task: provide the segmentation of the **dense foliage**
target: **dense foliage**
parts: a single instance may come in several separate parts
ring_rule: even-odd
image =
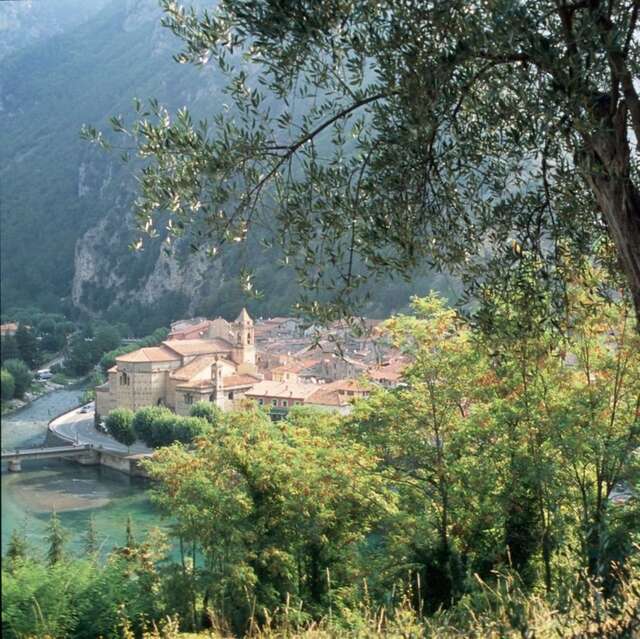
[[[210,432],[212,424],[216,424],[218,412],[215,407],[204,402],[195,405],[191,416],[187,417],[177,415],[167,408],[158,406],[146,407],[134,412],[127,409],[116,409],[110,412],[105,421],[108,432],[120,443],[130,446],[137,440],[141,440],[148,446],[154,448],[170,445],[175,442],[190,444],[197,438]]]
[[[56,9],[39,3],[22,3],[31,23],[43,25],[37,31],[16,20],[7,36],[25,46],[4,58],[0,67],[4,123],[0,162],[3,168],[0,248],[3,314],[15,305],[36,304],[49,311],[63,313],[73,320],[98,316],[112,324],[126,322],[134,336],[145,335],[190,313],[234,319],[245,304],[253,317],[289,314],[298,294],[293,274],[281,267],[282,255],[278,250],[265,251],[257,238],[248,244],[230,247],[209,264],[195,255],[195,261],[207,267],[181,279],[180,267],[193,258],[188,240],[177,245],[170,255],[178,277],[165,277],[166,260],[163,237],[147,243],[142,251],[129,250],[137,235],[131,214],[136,185],[128,166],[87,146],[78,135],[84,122],[107,127],[110,113],[133,114],[132,102],[135,96],[153,95],[173,112],[188,102],[196,118],[233,106],[223,95],[224,78],[181,66],[172,61],[180,43],[160,25],[161,11],[156,0],[135,3],[110,0],[86,3],[71,16],[57,0]],[[455,297],[447,277],[419,271],[412,282],[398,281],[372,287],[372,299],[365,312],[376,318],[404,307],[413,293],[426,294],[431,287]],[[243,261],[254,271],[256,285],[264,297],[247,299],[238,282]],[[61,29],[47,19],[52,12],[69,18]],[[82,21],[77,19],[80,14],[92,14]],[[17,161],[29,152],[29,161]]]
[[[2,367],[12,376],[14,383],[14,396],[21,399],[29,388],[33,379],[33,375],[25,363],[21,360],[12,359],[4,362]]]
[[[2,635],[14,638],[34,637],[69,638],[119,637],[123,619],[132,619],[132,629],[141,629],[145,619],[157,620],[167,610],[163,606],[164,594],[156,561],[166,558],[167,543],[160,533],[154,533],[142,544],[127,543],[111,552],[104,565],[97,562],[95,549],[100,535],[94,533],[84,558],[70,559],[65,552],[66,533],[54,513],[49,524],[49,539],[48,560],[46,564],[33,551],[25,541],[23,534],[14,532],[2,569]]]
[[[201,121],[184,108],[174,114],[153,100],[147,108],[137,103],[138,118],[130,126],[116,116],[113,127],[145,162],[140,175],[139,224],[141,231],[165,227],[168,209],[174,234],[208,246],[242,241],[256,228],[271,228],[269,240],[281,247],[307,287],[335,290],[335,311],[345,312],[345,298],[376,274],[406,273],[423,261],[459,271],[473,290],[487,283],[505,281],[522,265],[535,264],[540,282],[553,291],[556,307],[563,305],[564,256],[588,254],[608,265],[614,279],[622,270],[640,318],[640,166],[633,139],[640,137],[640,47],[637,2],[521,2],[449,0],[370,3],[365,0],[285,3],[226,0],[210,10],[188,9],[171,0],[164,0],[165,23],[184,44],[177,61],[216,69],[227,81],[227,93],[235,108]],[[318,315],[328,312],[303,295],[304,307]],[[93,129],[87,134],[101,144],[105,139]]]
[[[11,373],[3,368],[4,369],[0,369],[0,399],[3,401],[7,401],[13,399],[15,391],[15,384],[14,379]]]
[[[637,599],[640,486],[640,342],[630,306],[622,296],[603,306],[594,287],[599,275],[587,273],[568,287],[565,337],[540,323],[537,330],[519,330],[536,319],[532,309],[525,317],[496,297],[491,312],[503,331],[489,336],[477,330],[435,295],[414,301],[414,314],[392,318],[385,325],[391,340],[411,361],[398,388],[376,390],[345,416],[294,406],[285,420],[274,422],[254,404],[224,414],[203,403],[194,406],[195,417],[179,417],[160,407],[110,413],[108,428],[159,447],[145,465],[154,480],[154,499],[170,519],[181,556],[177,567],[147,563],[128,572],[153,583],[153,597],[129,584],[127,614],[139,631],[138,612],[146,611],[150,620],[176,613],[181,628],[196,629],[213,623],[225,633],[245,634],[260,628],[303,628],[311,623],[329,624],[333,632],[371,633],[370,619],[376,618],[380,632],[402,622],[438,637],[480,628],[490,636],[568,636],[579,630],[630,638],[638,628]],[[53,519],[49,529],[49,573],[33,565],[15,569],[24,550],[14,534],[6,618],[34,629],[41,618],[16,603],[22,590],[46,601],[48,593],[21,584],[39,569],[38,583],[54,585],[49,579],[64,561],[62,536]],[[122,602],[121,592],[108,587],[92,604],[93,614],[111,619],[110,637],[120,620],[106,601]],[[96,572],[115,580],[123,565],[121,553]],[[61,611],[85,595],[65,595]],[[96,549],[95,531],[87,533],[87,548]],[[137,545],[128,523],[128,546]]]
[[[142,637],[146,639],[221,639],[231,634],[222,617],[211,615],[214,628],[198,634],[181,632],[181,627],[193,622],[193,618],[181,618],[177,611],[188,610],[193,603],[193,586],[197,572],[196,557],[187,558],[184,553],[179,564],[168,561],[166,537],[156,530],[139,543],[134,540],[131,520],[127,521],[123,545],[114,549],[103,562],[98,562],[94,544],[100,539],[90,519],[87,536],[95,536],[82,558],[62,558],[49,566],[42,563],[25,541],[24,532],[14,531],[2,565],[2,632],[8,638],[44,637],[55,639],[103,637],[107,639]],[[515,639],[530,635],[542,639],[587,637],[632,638],[640,627],[638,612],[640,594],[637,576],[622,577],[617,595],[603,601],[601,589],[585,580],[585,588],[578,592],[565,591],[561,615],[548,599],[527,591],[514,575],[501,574],[490,584],[478,581],[475,596],[451,609],[424,619],[405,597],[393,609],[394,597],[380,610],[369,597],[346,619],[330,614],[320,621],[301,625],[298,612],[287,606],[263,626],[253,619],[249,634],[264,639],[364,639],[371,636],[389,638],[426,636],[435,639],[458,639],[471,636],[481,639]]]
[[[105,423],[108,433],[117,441],[129,447],[136,441],[136,434],[133,427],[133,422],[134,414],[130,409],[118,408],[109,413]]]
[[[67,338],[76,328],[74,323],[61,314],[47,313],[33,307],[24,308],[20,307],[14,307],[8,308],[3,304],[2,323],[14,322],[18,324],[18,329],[15,335],[3,336],[1,344],[1,358],[3,362],[8,359],[21,359],[33,370],[65,349],[67,342]]]

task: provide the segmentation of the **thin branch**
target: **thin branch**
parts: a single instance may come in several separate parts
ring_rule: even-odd
[[[336,114],[302,137],[292,145],[281,147],[268,147],[268,150],[273,150],[282,149],[286,151],[267,174],[252,188],[248,194],[248,198],[258,197],[265,184],[275,175],[282,165],[290,159],[304,144],[313,139],[325,129],[340,119],[344,118],[357,109],[378,100],[386,98],[399,93],[397,92],[381,93],[365,98],[354,103]]]

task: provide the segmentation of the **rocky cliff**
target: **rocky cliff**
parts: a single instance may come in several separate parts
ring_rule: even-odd
[[[78,138],[84,122],[106,128],[109,115],[130,113],[133,97],[156,97],[173,109],[196,102],[205,112],[217,88],[215,81],[194,69],[184,69],[171,60],[178,47],[172,35],[161,27],[157,0],[99,0],[89,3],[78,0],[53,0],[49,2],[0,3],[0,58],[5,58],[0,73],[0,108],[4,109],[5,125],[0,153],[0,213],[2,221],[2,292],[5,305],[38,303],[49,307],[66,298],[82,311],[94,315],[133,301],[144,304],[157,304],[166,296],[179,296],[189,310],[200,302],[199,290],[205,282],[210,294],[213,278],[220,278],[221,265],[208,263],[202,256],[190,254],[178,244],[165,252],[160,242],[150,243],[139,254],[128,249],[135,237],[132,207],[136,187],[130,170],[115,156],[99,152]]]
[[[50,0],[46,2],[0,3],[0,107],[3,119],[0,144],[0,250],[3,310],[18,306],[38,306],[45,309],[74,311],[127,322],[141,333],[188,314],[235,316],[245,304],[255,316],[288,314],[298,295],[292,272],[279,269],[277,254],[263,251],[256,242],[234,246],[213,263],[179,242],[166,251],[161,239],[145,243],[142,252],[128,249],[136,237],[132,207],[136,189],[131,166],[122,164],[117,153],[105,154],[79,138],[83,123],[106,129],[111,115],[133,116],[132,99],[155,97],[172,112],[187,104],[197,117],[210,117],[221,106],[221,89],[225,82],[213,68],[198,69],[176,64],[171,56],[179,50],[179,43],[160,23],[161,14],[156,0]],[[361,311],[379,316],[404,306],[411,294],[429,289],[434,280],[425,277],[410,284],[389,283],[372,287],[372,302]],[[236,278],[243,263],[255,269],[257,289],[265,293],[261,300],[243,297]]]

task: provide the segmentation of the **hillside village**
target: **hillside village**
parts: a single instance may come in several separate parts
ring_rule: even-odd
[[[386,342],[378,320],[363,320],[361,330],[355,330],[347,324],[338,322],[322,330],[314,326],[305,330],[298,319],[283,317],[254,321],[244,308],[233,323],[221,318],[211,320],[199,318],[174,322],[167,338],[160,346],[142,348],[117,357],[115,365],[109,369],[107,382],[96,389],[96,420],[103,418],[116,408],[127,408],[134,411],[147,406],[166,406],[180,415],[188,415],[193,405],[201,401],[212,402],[224,411],[230,410],[243,400],[252,400],[267,409],[274,420],[281,419],[291,406],[306,405],[346,415],[355,399],[367,397],[373,384],[389,388],[397,385],[408,360]]]

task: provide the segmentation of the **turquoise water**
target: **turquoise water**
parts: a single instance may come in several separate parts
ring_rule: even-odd
[[[149,482],[98,466],[82,466],[71,461],[49,460],[23,462],[21,473],[9,473],[3,464],[1,480],[1,532],[3,553],[13,528],[24,528],[30,546],[42,555],[46,552],[46,526],[54,508],[69,534],[67,549],[72,554],[80,554],[89,518],[93,515],[103,553],[124,542],[127,515],[132,517],[134,536],[140,541],[152,527],[167,528],[149,497]],[[48,421],[53,417],[78,405],[82,390],[60,390],[39,399],[26,408],[12,415],[3,417],[1,429],[2,448],[24,448],[41,445],[45,440]]]

